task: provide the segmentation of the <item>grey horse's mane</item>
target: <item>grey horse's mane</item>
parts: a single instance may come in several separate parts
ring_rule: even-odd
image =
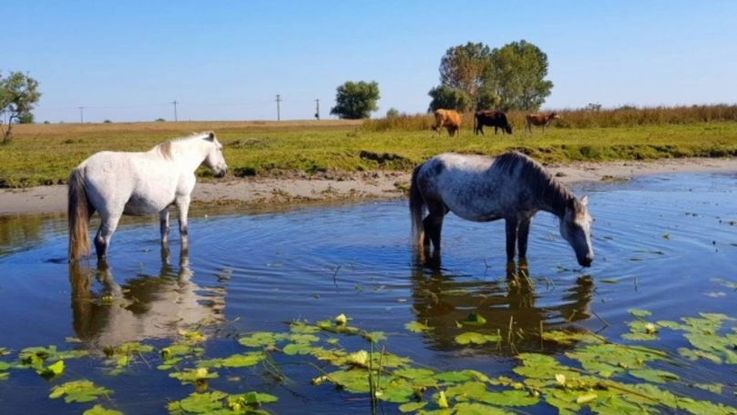
[[[528,186],[532,194],[537,196],[544,200],[549,201],[553,212],[558,216],[562,216],[565,212],[566,206],[576,197],[565,186],[554,178],[541,164],[522,153],[515,151],[511,151],[497,156],[491,168],[498,169],[510,175],[517,171],[520,179],[524,180]]]

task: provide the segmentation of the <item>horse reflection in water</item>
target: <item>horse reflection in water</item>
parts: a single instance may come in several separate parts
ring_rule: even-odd
[[[221,284],[212,288],[201,287],[192,282],[193,273],[189,265],[189,257],[186,249],[181,252],[178,269],[174,268],[170,263],[168,246],[162,246],[162,267],[158,276],[140,275],[120,285],[114,279],[112,270],[105,261],[101,261],[96,269],[83,267],[77,260],[69,265],[72,297],[73,323],[75,332],[80,339],[100,347],[115,346],[124,342],[155,338],[166,338],[175,336],[179,329],[188,328],[201,323],[216,324],[224,321],[225,287]],[[99,281],[102,289],[95,293],[94,280]]]
[[[432,341],[433,346],[441,350],[451,350],[460,347],[453,339],[460,334],[471,331],[487,334],[502,334],[502,352],[540,351],[541,346],[540,331],[555,329],[575,329],[569,323],[587,319],[591,316],[590,305],[594,288],[593,282],[590,277],[579,277],[573,286],[562,288],[560,278],[557,286],[548,286],[552,290],[562,290],[562,298],[552,302],[547,298],[544,305],[536,305],[540,300],[535,284],[541,285],[537,290],[544,290],[546,286],[543,280],[532,278],[526,263],[508,264],[506,272],[506,281],[501,280],[483,281],[465,279],[461,281],[441,268],[437,259],[428,267],[414,266],[412,280],[413,307],[417,321],[432,328],[426,334]],[[472,312],[487,320],[483,325],[460,325]],[[487,352],[497,352],[496,344],[478,349]],[[545,345],[553,348],[561,345]]]

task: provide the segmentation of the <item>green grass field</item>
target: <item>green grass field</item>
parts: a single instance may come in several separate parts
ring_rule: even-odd
[[[515,135],[493,135],[493,129],[486,129],[486,136],[473,136],[470,118],[466,115],[460,137],[448,137],[446,133],[437,135],[425,127],[431,122],[427,117],[415,122],[418,127],[378,128],[375,120],[364,124],[358,121],[248,122],[184,122],[96,124],[19,125],[14,128],[15,137],[10,144],[0,145],[0,187],[23,187],[48,184],[65,183],[70,170],[89,155],[102,150],[145,151],[160,142],[198,131],[214,130],[225,147],[225,157],[234,176],[276,176],[298,172],[306,174],[384,170],[409,170],[417,163],[435,154],[450,151],[494,155],[510,149],[518,149],[544,162],[563,162],[577,160],[593,161],[687,157],[720,157],[737,155],[737,121],[723,121],[630,125],[615,127],[572,127],[566,123],[548,128],[543,136],[539,129],[529,135],[516,123]]]

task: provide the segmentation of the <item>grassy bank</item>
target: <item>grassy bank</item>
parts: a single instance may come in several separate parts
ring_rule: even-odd
[[[384,128],[376,120],[365,124],[354,121],[257,122],[190,122],[168,123],[25,125],[16,126],[14,140],[9,144],[0,146],[0,187],[23,187],[47,184],[65,183],[70,170],[89,155],[99,150],[144,151],[162,141],[202,130],[214,130],[225,146],[225,156],[235,176],[305,174],[386,170],[408,170],[417,163],[437,153],[452,151],[495,155],[509,149],[519,149],[545,162],[562,162],[576,160],[604,161],[608,160],[686,157],[716,157],[737,155],[737,121],[694,121],[687,123],[656,123],[610,127],[573,127],[563,124],[547,129],[543,136],[538,129],[530,135],[517,128],[513,136],[494,135],[492,130],[482,137],[473,136],[471,122],[467,119],[459,137],[450,138],[445,134],[438,136],[427,130],[427,117],[402,122],[419,124],[412,128],[400,125]]]

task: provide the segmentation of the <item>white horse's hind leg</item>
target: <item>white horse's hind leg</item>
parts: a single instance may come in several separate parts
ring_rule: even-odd
[[[101,224],[95,238],[95,244],[98,260],[105,260],[107,251],[110,244],[112,235],[116,229],[122,213],[112,214],[103,214],[101,211]]]
[[[176,198],[176,204],[178,211],[178,216],[179,228],[181,240],[181,249],[186,251],[188,248],[188,212],[190,201],[189,195],[185,196],[181,196]]]
[[[160,212],[160,225],[161,241],[162,245],[168,244],[168,239],[170,228],[170,223],[169,218],[170,216],[168,208],[166,208]]]

